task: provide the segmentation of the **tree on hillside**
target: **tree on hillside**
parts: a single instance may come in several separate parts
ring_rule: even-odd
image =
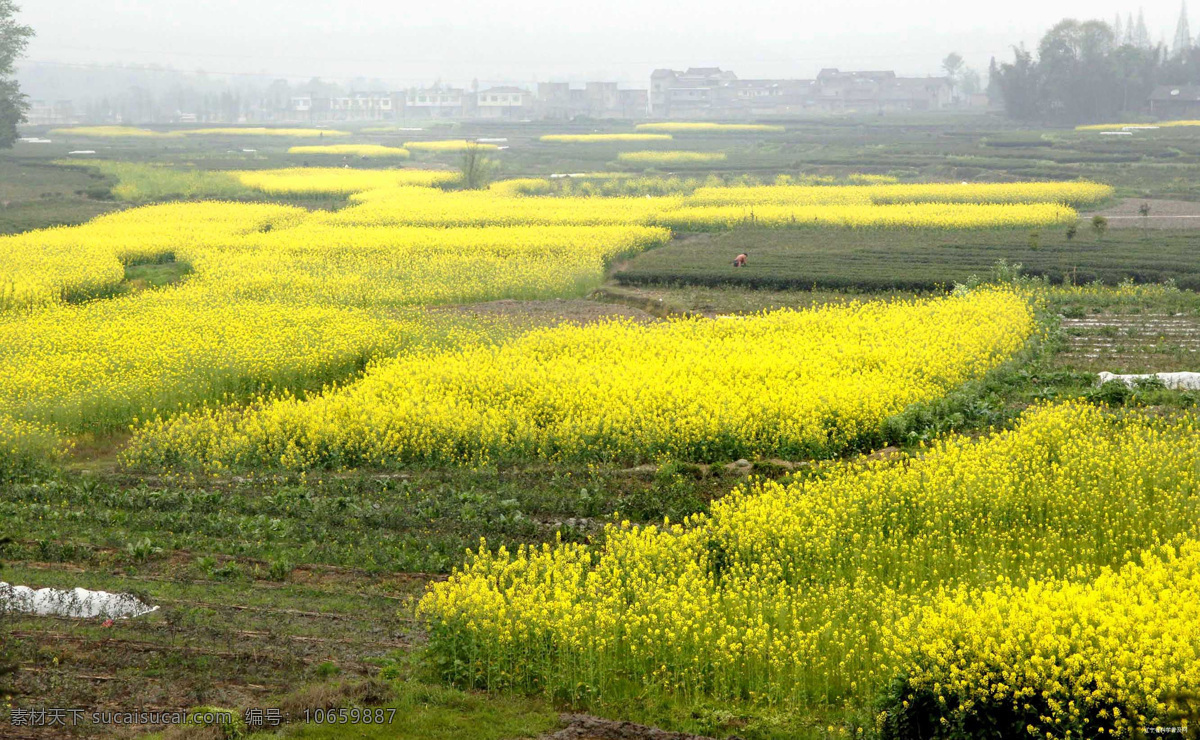
[[[19,24],[16,20],[17,7],[12,0],[0,0],[0,148],[11,148],[17,137],[17,125],[23,121],[28,105],[16,82],[12,77],[16,60],[23,52],[33,33],[31,28]]]

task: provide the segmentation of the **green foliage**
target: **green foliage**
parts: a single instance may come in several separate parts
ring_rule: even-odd
[[[460,166],[462,188],[471,190],[486,188],[495,177],[499,169],[499,164],[485,155],[485,149],[473,143],[466,147],[462,154]]]
[[[1038,692],[1031,692],[1023,704],[975,699],[968,709],[964,708],[960,697],[954,694],[943,696],[928,688],[914,689],[904,679],[897,679],[889,688],[882,700],[883,720],[880,729],[880,740],[1001,740],[1007,738],[1041,736],[1045,733],[1058,737],[1094,737],[1117,736],[1112,715],[1096,713],[1080,713],[1078,726],[1067,728],[1055,724],[1048,727],[1043,718],[1052,715],[1046,700]]]
[[[621,501],[619,510],[622,515],[637,521],[660,521],[665,517],[677,522],[690,514],[708,510],[708,503],[701,494],[702,487],[699,482],[706,474],[696,465],[672,461],[661,464],[650,487],[635,489]]]
[[[89,161],[85,166],[117,182],[111,189],[111,196],[126,202],[140,204],[165,201],[195,199],[216,199],[233,200],[257,198],[260,194],[244,185],[235,177],[227,172],[139,163],[114,161]],[[64,166],[80,167],[79,162],[61,162]]]
[[[217,731],[223,740],[235,740],[246,736],[247,729],[246,725],[241,714],[236,709],[225,709],[213,706],[200,706],[188,711],[188,724],[199,727],[209,728]]]
[[[15,80],[11,79],[14,69],[14,63],[22,54],[34,32],[30,27],[19,24],[16,19],[16,14],[19,9],[13,0],[0,0],[0,149],[11,148],[17,137],[17,124],[23,122],[28,106],[25,95],[21,92]]]

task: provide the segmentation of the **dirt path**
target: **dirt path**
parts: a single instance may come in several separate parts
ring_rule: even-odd
[[[1200,229],[1200,202],[1138,198],[1128,198],[1113,206],[1101,210],[1080,213],[1081,220],[1086,225],[1094,215],[1101,215],[1108,219],[1110,228],[1195,229]],[[1150,205],[1150,211],[1144,221],[1138,209],[1144,204]]]
[[[479,303],[429,308],[430,312],[465,316],[476,319],[500,319],[516,321],[534,326],[552,326],[568,322],[582,324],[617,318],[625,318],[637,321],[652,321],[654,317],[639,309],[628,306],[582,299],[551,299],[538,301],[503,300]]]
[[[563,714],[561,720],[567,724],[565,728],[544,736],[540,740],[714,740],[707,737],[685,733],[671,732],[630,722],[608,720],[585,714]],[[726,740],[738,740],[735,736]]]

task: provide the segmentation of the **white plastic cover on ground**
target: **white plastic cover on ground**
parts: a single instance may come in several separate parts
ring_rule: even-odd
[[[1107,382],[1114,381],[1124,382],[1127,386],[1134,386],[1139,380],[1152,379],[1159,379],[1167,389],[1183,390],[1195,390],[1200,389],[1200,372],[1166,372],[1151,374],[1115,374],[1107,372],[1099,372],[1099,381],[1101,385]]]
[[[64,590],[45,588],[36,590],[26,586],[15,586],[0,581],[0,614],[4,612],[79,618],[104,617],[113,619],[135,617],[155,611],[160,607],[148,605],[130,594],[95,591],[79,588]]]

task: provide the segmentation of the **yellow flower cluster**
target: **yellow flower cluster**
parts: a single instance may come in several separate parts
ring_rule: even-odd
[[[337,130],[314,128],[279,128],[257,127],[219,127],[213,128],[182,129],[179,133],[186,135],[241,136],[266,136],[300,138],[342,137],[351,135],[350,132]]]
[[[576,294],[596,285],[610,260],[663,243],[670,234],[661,228],[622,224],[590,226],[518,224],[502,228],[381,228],[354,223],[330,224],[325,213],[272,204],[201,202],[149,206],[107,215],[82,226],[50,229],[0,238],[0,285],[6,286],[0,311],[0,410],[17,418],[54,423],[66,430],[110,429],[128,424],[135,417],[269,390],[314,388],[357,371],[371,358],[392,354],[431,326],[406,312],[379,312],[379,308],[499,298],[538,298]],[[243,174],[253,185],[283,193],[306,187],[349,187],[347,181],[394,184],[413,174],[424,181],[453,174],[422,171],[297,170]],[[193,268],[180,285],[159,291],[82,303],[86,299],[118,294],[126,265],[175,260]],[[404,189],[433,194],[441,191],[413,186]]]
[[[1008,582],[980,593],[963,589],[943,596],[898,623],[891,652],[907,683],[900,705],[890,710],[902,716],[925,695],[934,700],[945,723],[955,727],[975,717],[977,726],[991,715],[1019,717],[1027,736],[1042,737],[1049,731],[1064,738],[1126,737],[1147,726],[1178,726],[1187,713],[1186,701],[1200,692],[1200,542],[1190,541],[1151,549],[1119,570],[1105,570],[1092,582],[1067,579],[1035,582],[1021,588]]]
[[[637,131],[643,131],[677,133],[772,133],[785,131],[782,125],[752,124],[726,124],[710,122],[657,122],[640,124],[635,127]]]
[[[434,140],[432,141],[413,141],[405,142],[403,146],[408,150],[439,153],[457,153],[472,149],[477,149],[481,151],[494,151],[499,149],[498,145],[465,140]]]
[[[256,230],[297,223],[304,213],[301,209],[265,204],[230,204],[210,202],[149,207],[106,215],[78,227],[60,227],[0,237],[0,310],[83,300],[110,294],[124,278],[124,264],[154,262],[173,255],[182,259],[199,245],[224,242]]]
[[[740,226],[751,226],[793,228],[813,227],[902,229],[907,228],[939,229],[1021,228],[1070,224],[1077,221],[1077,212],[1071,207],[1054,203],[998,204],[915,203],[886,205],[734,206],[709,205],[693,207],[682,207],[665,213],[655,222],[672,229],[689,230],[725,230]]]
[[[410,155],[409,151],[403,148],[366,144],[350,144],[348,145],[320,145],[294,146],[288,149],[288,154],[301,155],[325,155],[356,156],[366,158],[396,158],[407,159]]]
[[[134,127],[112,125],[114,126],[79,126],[51,129],[50,135],[78,136],[98,138],[133,137],[150,138],[175,137],[180,136],[180,132],[162,132]]]
[[[632,142],[667,141],[672,139],[671,134],[656,134],[620,133],[618,134],[553,134],[540,136],[540,141],[550,143],[609,143]]]
[[[68,448],[54,429],[42,425],[13,419],[5,414],[0,414],[0,484],[22,476],[59,457]]]
[[[711,513],[660,526],[609,525],[599,547],[566,544],[492,553],[485,546],[448,580],[431,586],[419,608],[428,621],[431,647],[452,679],[490,687],[509,686],[572,696],[644,698],[649,691],[770,704],[872,702],[907,660],[895,647],[908,639],[937,666],[918,676],[972,693],[991,688],[1002,698],[1023,689],[1019,676],[1075,675],[1100,680],[1069,689],[1040,683],[1065,713],[1091,689],[1101,698],[1108,687],[1159,699],[1173,687],[1196,688],[1197,584],[1194,549],[1185,555],[1193,564],[1173,578],[1155,565],[1139,575],[1101,576],[1093,590],[1058,583],[1025,595],[1004,591],[981,607],[940,601],[914,638],[903,620],[945,589],[991,589],[1001,576],[1012,582],[1064,578],[1083,583],[1172,537],[1195,535],[1199,527],[1200,430],[1192,417],[1170,421],[1136,415],[1113,419],[1094,407],[1071,404],[1029,410],[1015,429],[979,440],[957,437],[939,442],[901,464],[845,465],[788,485],[764,481],[715,501]]]
[[[709,206],[693,196],[614,197],[528,196],[539,188],[502,183],[485,191],[441,190],[458,179],[454,171],[301,168],[166,177],[167,169],[126,174],[141,192],[189,192],[214,186],[238,196],[242,187],[280,195],[350,195],[350,206],[334,212],[252,203],[185,203],[139,208],[103,217],[79,227],[50,229],[0,238],[0,330],[7,373],[0,381],[0,411],[24,420],[60,423],[64,429],[119,426],[130,419],[260,389],[309,388],[406,344],[416,330],[407,314],[381,323],[362,313],[371,309],[509,297],[537,298],[578,293],[595,285],[612,259],[661,244],[670,234],[662,226],[684,229],[716,228],[741,222],[740,206]],[[1070,209],[1050,203],[1019,205],[921,203],[913,205],[856,205],[858,216],[828,210],[821,223],[954,226],[1049,222]],[[530,443],[546,456],[577,454],[582,431],[551,440],[542,430],[516,444],[499,441],[500,417],[489,419],[471,445],[460,446],[456,458],[514,453]],[[81,303],[122,293],[126,265],[173,260],[193,268],[182,284],[162,292]],[[682,430],[680,440],[718,429],[749,449],[766,449],[783,439],[795,446],[813,430],[731,431],[743,422],[717,415],[718,426]],[[658,440],[641,450],[643,432],[603,430],[610,454],[635,455],[681,443],[675,438]],[[416,446],[415,457],[450,455],[443,446],[466,432],[452,424]],[[795,207],[762,205],[753,214],[778,226],[801,225]],[[615,329],[603,342],[636,342],[640,329]],[[244,337],[279,347],[256,359]],[[784,341],[774,319],[760,325],[775,344]],[[698,336],[681,343],[697,352],[709,340]],[[301,323],[291,335],[280,335],[289,320]],[[208,366],[196,359],[203,350],[211,358]],[[772,193],[778,188],[731,188]],[[1008,216],[1025,207],[1036,215]],[[322,355],[305,342],[328,347]],[[668,342],[654,351],[673,352]],[[653,405],[635,406],[650,415]]]
[[[681,201],[678,197],[652,198],[523,197],[506,193],[506,183],[500,183],[488,190],[434,192],[427,189],[407,188],[389,188],[360,193],[350,197],[353,206],[321,217],[330,223],[343,225],[504,226],[527,224],[586,225],[609,224],[654,224],[659,213],[677,206]]]
[[[0,314],[0,360],[6,371],[0,378],[0,410],[15,417],[47,423],[65,431],[109,431],[125,428],[138,417],[167,413],[198,403],[241,400],[281,388],[315,389],[358,371],[373,357],[395,353],[420,333],[417,317],[382,317],[372,312],[321,303],[303,296],[254,299],[230,295],[199,280],[175,288],[86,304],[53,306],[30,313]]]
[[[537,330],[500,346],[403,356],[374,368],[360,381],[310,400],[284,398],[259,404],[244,413],[201,411],[143,427],[131,444],[131,459],[142,466],[186,462],[221,466],[313,467],[382,466],[414,463],[459,464],[511,458],[586,459],[641,461],[662,456],[704,460],[775,455],[797,458],[838,453],[850,444],[879,436],[881,422],[913,403],[928,400],[998,364],[1022,346],[1034,327],[1029,304],[1011,293],[984,292],[967,296],[911,303],[869,303],[799,312],[782,311],[735,321],[688,320],[642,325],[621,322]]]
[[[650,165],[665,164],[678,164],[720,162],[726,160],[726,154],[722,152],[675,151],[637,151],[618,153],[618,160],[625,163]]]
[[[288,168],[290,169],[241,171],[234,173],[243,185],[274,195],[309,194],[329,194],[344,195],[388,188],[417,186],[427,188],[454,183],[459,179],[458,173],[443,170],[402,169],[372,170],[337,168]]]
[[[1150,123],[1126,124],[1103,124],[1081,125],[1076,127],[1076,130],[1094,130],[1098,131],[1109,130],[1118,130],[1126,128],[1147,128],[1152,127],[1161,128],[1184,127],[1191,127],[1200,126],[1200,120],[1172,120],[1168,121],[1161,121]]]
[[[359,193],[350,198],[357,206],[327,216],[333,224],[486,226],[527,223],[550,224],[636,224],[657,225],[682,230],[714,230],[750,224],[785,228],[815,226],[897,228],[1009,228],[1071,223],[1078,215],[1065,201],[1091,203],[1113,191],[1107,186],[1090,183],[1026,183],[995,188],[990,185],[819,186],[699,187],[694,194],[644,197],[525,197],[526,193],[554,192],[541,181],[527,179],[497,183],[489,191],[435,192],[409,188],[381,188]],[[353,176],[346,175],[348,186]]]
[[[1075,207],[1094,206],[1112,197],[1114,192],[1112,186],[1086,181],[1065,182],[977,183],[937,183],[830,186],[804,186],[778,185],[754,187],[709,187],[696,189],[690,199],[696,206],[741,206],[745,207],[838,205],[845,206],[909,204],[996,204],[1011,205],[1034,204],[1063,204]]]

